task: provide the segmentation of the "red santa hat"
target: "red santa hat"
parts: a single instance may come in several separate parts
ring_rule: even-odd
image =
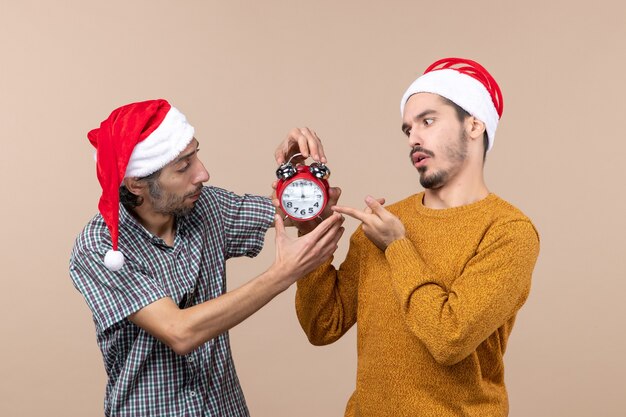
[[[125,177],[144,177],[157,171],[175,159],[191,141],[194,135],[194,129],[187,121],[184,115],[165,100],[158,99],[125,105],[113,111],[108,118],[101,123],[100,127],[92,130],[88,134],[88,139],[96,149],[97,176],[102,188],[102,193],[98,206],[100,212],[110,231],[113,248],[106,253],[104,263],[112,272],[122,268],[124,263],[123,254],[118,250],[119,220],[119,189]]]
[[[437,61],[428,67],[424,73],[411,84],[404,94],[401,101],[401,115],[404,116],[404,107],[410,96],[419,93],[424,92],[437,94],[450,100],[485,124],[489,143],[487,151],[491,149],[494,142],[496,129],[503,112],[503,99],[501,91],[496,81],[483,66],[472,60],[459,58],[446,58]]]

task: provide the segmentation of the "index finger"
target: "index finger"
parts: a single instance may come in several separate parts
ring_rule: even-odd
[[[300,129],[301,134],[306,141],[306,147],[305,151],[315,160],[324,163],[328,162],[327,161],[321,140],[316,133],[307,127],[305,127]],[[300,149],[304,154],[302,143]]]
[[[347,215],[362,222],[365,222],[367,218],[367,213],[358,210],[351,207],[343,206],[334,206],[330,208],[335,212]]]

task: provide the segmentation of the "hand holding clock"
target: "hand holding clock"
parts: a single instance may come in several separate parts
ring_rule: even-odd
[[[292,225],[297,227],[300,234],[307,234],[316,228],[321,219],[329,217],[334,212],[347,215],[362,222],[364,234],[379,248],[384,251],[392,242],[405,236],[405,228],[401,221],[383,207],[384,199],[377,200],[370,196],[365,197],[366,208],[362,211],[349,207],[336,205],[341,194],[341,190],[336,187],[328,187],[328,200],[325,204],[324,210],[311,220],[303,221],[295,221],[291,219],[295,213],[285,219],[285,225]],[[302,154],[301,161],[309,157],[326,164],[327,162],[321,141],[315,132],[307,128],[296,128],[291,130],[275,151],[275,160],[282,165],[298,152]],[[297,207],[293,205],[299,198],[305,205],[312,198],[305,193],[301,195],[289,194],[284,198],[284,190],[280,190],[280,200],[276,192],[280,181],[275,181],[272,185],[274,192],[272,200],[279,214],[285,215],[283,209],[287,210]],[[291,203],[290,207],[285,206]]]
[[[324,219],[333,214],[329,206],[336,204],[341,192],[339,188],[329,186],[327,181],[330,171],[325,165],[327,159],[320,139],[315,132],[308,128],[293,128],[277,148],[274,155],[277,162],[280,166],[277,172],[278,181],[273,182],[272,187],[274,191],[272,199],[278,213],[283,216],[285,225],[296,226],[301,234],[306,234],[313,230]],[[309,157],[316,162],[308,166],[298,164],[304,161]]]
[[[333,213],[316,227],[310,234],[298,238],[294,238],[287,235],[281,216],[275,215],[276,247],[276,256],[275,261],[271,268],[275,270],[278,275],[283,275],[285,279],[281,281],[284,286],[283,290],[287,288],[301,277],[312,271],[328,259],[337,249],[338,242],[344,231],[342,224],[345,218],[337,213]]]
[[[304,128],[295,128],[290,131],[287,136],[276,149],[275,154],[275,159],[278,164],[283,164],[293,155],[297,153],[301,153],[303,157],[293,162],[300,162],[309,157],[315,160],[325,164],[327,161],[321,141],[315,132],[305,126]]]

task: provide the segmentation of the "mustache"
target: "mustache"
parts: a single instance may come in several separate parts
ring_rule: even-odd
[[[433,152],[424,148],[423,148],[420,146],[415,146],[411,149],[409,157],[412,159],[413,154],[419,152],[428,155],[429,157],[433,157],[435,156]]]
[[[184,196],[186,197],[190,197],[197,194],[202,191],[203,185],[200,184],[197,188],[196,186],[196,190]]]

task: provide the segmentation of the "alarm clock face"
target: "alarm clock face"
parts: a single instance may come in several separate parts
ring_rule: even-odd
[[[305,220],[313,218],[319,215],[324,208],[326,203],[325,198],[325,193],[319,184],[308,179],[296,179],[285,186],[282,192],[281,199],[281,204],[285,213],[294,218],[301,220]]]

